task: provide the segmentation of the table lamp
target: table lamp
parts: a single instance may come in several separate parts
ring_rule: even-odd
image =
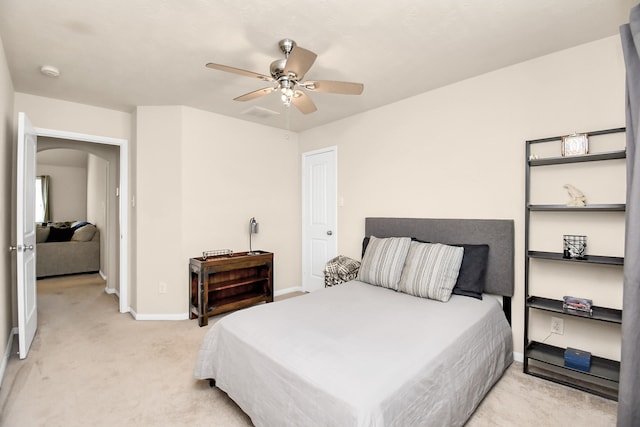
[[[255,217],[252,217],[249,222],[249,230],[250,236],[249,234],[250,240],[250,250],[248,254],[249,255],[255,255],[259,253],[260,252],[253,252],[252,247],[252,236],[253,234],[257,234],[259,230],[259,225],[256,220]]]

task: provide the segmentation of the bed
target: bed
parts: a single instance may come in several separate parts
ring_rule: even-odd
[[[484,297],[480,299],[452,294],[446,303],[416,296],[357,280],[272,304],[257,306],[231,314],[217,321],[204,338],[195,367],[195,378],[214,379],[216,386],[227,393],[249,416],[256,426],[403,426],[411,425],[459,426],[465,423],[482,399],[512,361],[512,336],[508,321],[510,298],[513,294],[513,222],[509,220],[487,220],[366,218],[364,234],[381,239],[408,235],[415,241],[455,244],[485,244],[489,246]],[[506,303],[504,311],[499,300],[487,294],[501,295]]]

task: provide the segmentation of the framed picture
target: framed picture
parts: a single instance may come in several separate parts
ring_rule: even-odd
[[[583,155],[588,154],[588,134],[584,133],[578,134],[575,133],[570,135],[564,136],[561,139],[561,152],[562,156],[572,156]]]

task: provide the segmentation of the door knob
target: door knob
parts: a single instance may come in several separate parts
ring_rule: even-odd
[[[17,251],[22,251],[24,252],[30,250],[34,250],[34,246],[32,245],[22,246],[24,245],[17,245],[15,246],[10,246],[9,249],[10,252]]]
[[[329,236],[333,235],[332,234],[332,232],[330,229],[329,232],[328,230],[326,234]]]

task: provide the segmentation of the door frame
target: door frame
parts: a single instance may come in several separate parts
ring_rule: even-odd
[[[124,139],[92,135],[35,127],[37,137],[47,137],[93,143],[117,146],[120,148],[119,153],[119,174],[118,197],[119,205],[118,209],[119,213],[119,267],[119,309],[120,313],[130,312],[129,301],[129,269],[128,265],[129,255],[129,238],[128,234],[129,214],[128,209],[129,191],[129,161],[128,140]]]
[[[302,153],[301,168],[301,192],[302,228],[301,232],[302,256],[302,291],[308,291],[308,283],[305,283],[305,276],[304,272],[311,268],[311,265],[307,265],[306,248],[306,242],[309,238],[306,228],[307,219],[309,214],[307,211],[307,198],[311,196],[307,191],[306,184],[306,175],[307,159],[312,156],[329,152],[333,152],[334,166],[335,175],[334,177],[336,198],[338,198],[337,190],[338,184],[338,146],[329,146],[323,148],[305,152]],[[337,254],[338,228],[338,223],[337,200],[336,201],[336,207],[333,220],[334,224],[333,231],[335,237],[333,240],[334,243],[333,252]]]

